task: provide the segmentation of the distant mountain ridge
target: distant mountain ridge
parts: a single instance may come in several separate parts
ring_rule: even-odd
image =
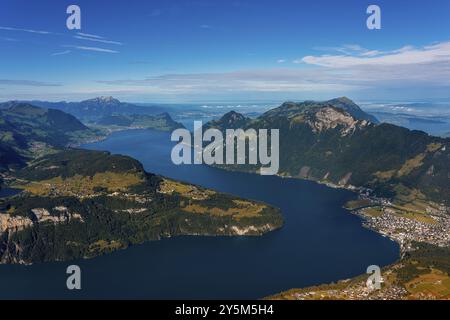
[[[179,123],[174,121],[168,113],[164,113],[153,115],[138,114],[122,115],[111,115],[97,118],[100,127],[96,126],[90,128],[85,125],[73,115],[60,110],[35,106],[29,103],[14,101],[0,104],[0,169],[6,169],[10,167],[23,167],[27,160],[52,149],[59,149],[79,144],[80,142],[91,141],[108,134],[111,128],[105,128],[101,126],[111,126],[119,129],[134,128],[152,129],[164,131],[169,131],[184,127]],[[110,111],[127,107],[119,101],[110,97],[105,98],[98,98],[83,102],[87,110],[95,110],[100,105]]]
[[[12,165],[22,166],[27,158],[31,157],[35,153],[48,148],[62,148],[83,138],[95,137],[96,133],[83,124],[73,116],[58,110],[41,108],[25,103],[17,103],[4,104],[0,112],[0,167],[6,168]]]
[[[156,115],[116,115],[106,116],[96,121],[96,125],[109,126],[114,126],[128,128],[136,128],[151,129],[163,131],[171,131],[179,128],[183,128],[183,125],[173,120],[171,116],[167,113],[163,113]]]
[[[65,101],[57,102],[37,101],[37,100],[25,102],[39,107],[59,110],[70,114],[83,121],[90,121],[97,120],[103,117],[115,115],[131,115],[135,114],[144,115],[153,115],[162,113],[166,111],[166,109],[158,106],[146,107],[136,105],[122,102],[110,96],[108,97],[99,97],[78,102],[67,102]],[[0,109],[9,107],[14,104],[22,101],[11,101],[0,104]]]

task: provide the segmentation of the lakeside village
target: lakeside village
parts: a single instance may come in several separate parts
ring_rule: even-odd
[[[346,209],[363,218],[363,225],[395,241],[400,245],[401,255],[414,249],[411,242],[421,242],[441,247],[446,247],[450,246],[450,209],[444,205],[430,202],[411,201],[411,203],[399,204],[387,199],[374,196],[372,190],[365,188],[359,188],[351,187],[352,191],[357,191],[359,195],[358,200],[352,201],[346,205]]]
[[[338,185],[327,180],[313,180],[316,182],[335,189],[346,189],[358,193],[358,199],[347,203],[344,207],[352,213],[364,219],[363,226],[375,231],[399,244],[402,258],[406,252],[413,250],[412,242],[420,242],[442,247],[450,247],[450,207],[418,198],[409,199],[402,204],[394,202],[389,199],[377,197],[370,188],[358,187],[347,184],[347,180],[343,180]],[[277,175],[283,178],[295,178],[288,175]]]

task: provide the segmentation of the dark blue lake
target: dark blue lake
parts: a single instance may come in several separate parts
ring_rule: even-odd
[[[5,189],[0,189],[0,198],[3,198],[12,196],[17,194],[21,192],[22,191],[18,189],[8,188],[3,188]]]
[[[285,219],[285,226],[281,229],[261,237],[211,237],[181,237],[148,243],[94,259],[64,263],[51,263],[28,266],[0,265],[0,298],[94,298],[213,299],[256,299],[292,288],[332,282],[364,273],[369,265],[383,266],[394,262],[399,256],[398,245],[390,240],[362,227],[360,219],[341,208],[347,200],[355,198],[355,194],[345,190],[332,189],[312,182],[223,171],[205,166],[176,166],[171,163],[170,156],[172,145],[169,134],[147,130],[117,132],[104,141],[84,146],[89,149],[106,150],[115,153],[128,155],[140,160],[148,171],[251,199],[260,200],[281,208]],[[82,270],[82,291],[72,292],[66,289],[66,267],[71,264],[78,264]]]

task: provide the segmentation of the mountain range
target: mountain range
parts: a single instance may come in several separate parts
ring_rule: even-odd
[[[166,112],[166,109],[158,106],[152,106],[144,107],[122,102],[112,97],[99,97],[79,102],[68,102],[64,101],[56,102],[40,101],[36,100],[32,101],[26,101],[26,103],[39,107],[63,111],[76,117],[82,121],[94,121],[104,117],[116,115],[154,115]],[[17,101],[5,102],[7,103],[0,104],[0,108],[8,108],[12,105],[17,103]]]
[[[56,148],[63,148],[67,146],[97,139],[108,134],[112,130],[133,129],[137,128],[169,131],[183,127],[181,123],[175,122],[167,112],[158,113],[163,109],[148,107],[140,107],[121,102],[111,97],[101,97],[76,103],[35,102],[38,106],[27,102],[11,101],[0,104],[0,168],[6,168],[10,166],[23,166],[27,160]],[[89,127],[84,124],[82,120],[89,123]]]

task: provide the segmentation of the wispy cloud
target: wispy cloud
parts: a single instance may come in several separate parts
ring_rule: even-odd
[[[359,54],[348,53],[340,55],[307,56],[297,61],[313,65],[336,68],[362,66],[392,66],[411,65],[424,64],[445,63],[450,62],[450,42],[442,42],[442,43],[426,46],[422,48],[415,48],[411,46],[406,46],[399,49],[386,52],[372,51],[364,49],[358,50]]]
[[[89,41],[102,43],[107,44],[119,45],[123,45],[123,43],[118,41],[113,41],[106,38],[102,36],[86,33],[84,33],[78,32],[76,36],[73,37],[76,39]]]
[[[97,35],[85,33],[79,32],[77,34],[80,36],[84,37],[95,38],[100,39],[104,39],[104,37]]]
[[[67,50],[60,52],[56,52],[50,55],[52,56],[56,56],[65,55],[71,53],[71,50]]]
[[[77,35],[73,36],[73,38],[80,40],[93,42],[105,44],[118,45],[122,46],[123,44],[122,42],[109,40],[106,38],[102,36],[91,34],[78,32]],[[118,51],[109,49],[96,47],[86,46],[73,46],[73,48],[81,50],[98,52],[107,53],[119,53]]]
[[[99,39],[100,38],[92,38],[81,36],[74,36],[74,38],[81,40],[85,40],[89,41],[102,43],[106,44],[123,45],[123,43],[115,41]]]
[[[115,54],[120,52],[118,51],[104,48],[96,47],[83,46],[69,45],[63,45],[63,47],[76,49],[79,50],[95,52],[109,53],[113,53]]]
[[[74,38],[78,40],[94,42],[113,45],[123,45],[122,42],[110,40],[102,36],[86,33],[79,32],[74,36],[69,35],[68,37]],[[5,26],[0,26],[0,30],[13,31],[24,32],[42,35],[62,35],[60,34],[43,30],[37,30],[25,28],[20,28]],[[75,49],[94,52],[109,53],[119,53],[119,51],[103,48],[90,46],[78,45],[63,45],[62,47],[72,48]],[[62,55],[70,53],[70,51],[66,50],[67,51],[51,53],[50,56],[55,56]],[[5,37],[0,37],[0,40],[7,41],[20,41],[13,38]]]
[[[346,55],[371,56],[378,55],[383,53],[383,52],[376,50],[370,50],[363,47],[357,44],[345,44],[345,45],[338,47],[315,47],[314,49],[319,51],[336,52]]]
[[[281,64],[286,62],[286,60],[284,59],[280,59],[276,61],[278,62],[277,63]]]
[[[0,84],[3,85],[22,86],[44,87],[55,87],[62,86],[61,84],[38,81],[30,80],[18,80],[4,79],[0,79]]]
[[[18,28],[12,27],[0,26],[0,30],[14,31],[18,31],[30,33],[39,34],[46,34],[44,35],[50,34],[54,34],[54,33],[47,31],[38,30],[28,29]]]
[[[0,37],[0,40],[11,42],[19,42],[20,40],[14,38],[4,37]]]
[[[200,25],[200,28],[205,29],[212,29],[212,26],[211,26],[207,24],[204,24]]]

